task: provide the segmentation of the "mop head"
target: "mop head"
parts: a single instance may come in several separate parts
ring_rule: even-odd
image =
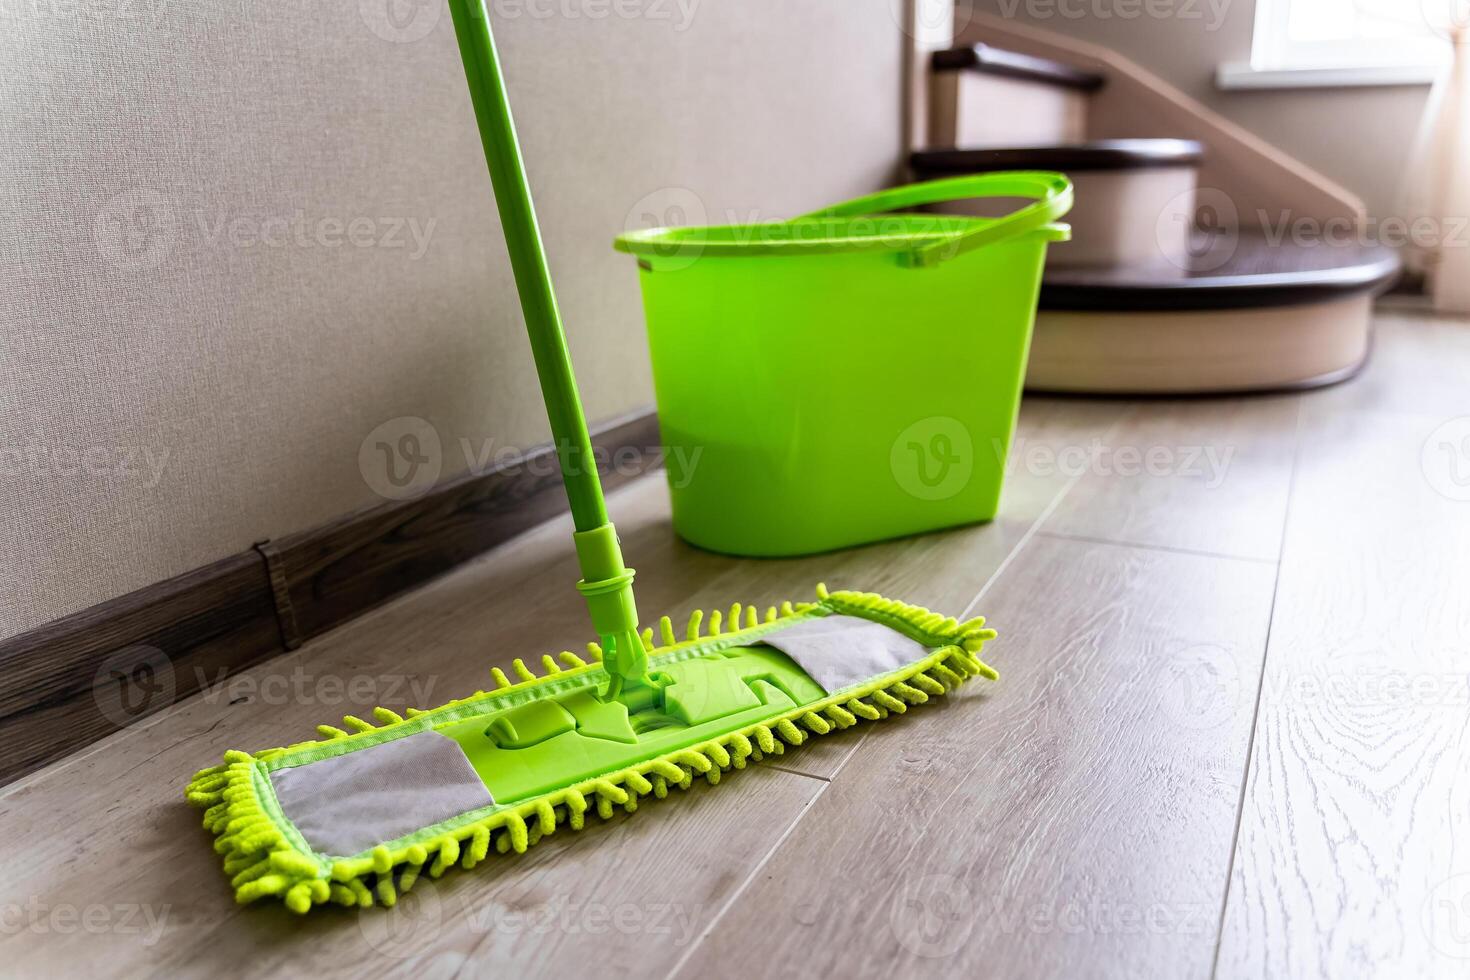
[[[664,798],[671,787],[687,789],[698,776],[716,785],[724,772],[802,744],[807,738],[902,713],[973,678],[998,676],[976,656],[994,634],[980,618],[963,622],[869,593],[833,592],[819,586],[817,602],[773,606],[761,620],[754,607],[691,616],[685,641],[677,641],[667,616],[659,624],[661,646],[653,648],[653,630],[644,631],[650,670],[661,686],[646,708],[600,697],[608,681],[597,645],[588,646],[591,663],[572,653],[543,657],[544,677],[515,660],[516,684],[497,668],[492,673],[499,688],[428,710],[375,708],[376,724],[348,715],[345,729],[322,725],[319,740],[254,753],[226,752],[223,765],[200,771],[186,789],[186,800],[200,807],[240,904],[274,895],[299,914],[321,905],[391,906],[426,872],[435,879],[455,864],[469,870],[494,851],[520,853],[561,826],[582,829],[589,810],[608,820],[617,810],[634,811],[642,797]]]

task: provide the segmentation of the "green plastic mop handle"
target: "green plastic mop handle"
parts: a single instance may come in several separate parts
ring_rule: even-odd
[[[1065,215],[1072,208],[1074,193],[1070,180],[1058,172],[1026,171],[965,176],[931,181],[894,188],[829,207],[801,217],[808,219],[870,215],[926,205],[984,197],[1031,198],[1032,203],[1004,217],[913,252],[913,265],[928,266],[967,251],[1041,229]]]
[[[585,533],[608,523],[606,507],[528,184],[489,20],[482,0],[448,0],[452,15],[518,292],[576,529]]]
[[[576,585],[584,597],[604,650],[604,665],[612,679],[609,696],[648,685],[646,655],[638,631],[638,616],[632,588],[634,572],[624,565],[615,529],[609,519],[544,252],[488,16],[482,0],[448,0],[515,279],[576,531],[573,537],[583,578]]]

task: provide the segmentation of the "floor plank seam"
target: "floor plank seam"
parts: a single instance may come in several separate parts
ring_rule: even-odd
[[[975,615],[974,610],[978,604],[1030,542],[1041,530],[1071,492],[1082,480],[1083,474],[1079,472],[1071,477],[1036,518],[957,618],[962,621]],[[1108,427],[1102,438],[1104,443],[1108,442],[1129,418],[1141,411],[1141,404],[1135,403]]]
[[[795,816],[777,839],[722,905],[719,910],[666,974],[665,980],[673,980],[679,973],[709,935],[713,934],[720,922],[798,827],[807,813],[813,809],[832,783],[830,779],[824,781],[800,812]],[[855,753],[849,753],[835,769],[831,778],[835,779]]]
[[[1267,565],[1275,565],[1279,559],[1275,559],[1208,551],[1171,546],[1119,540],[1055,531],[1042,531],[1038,533],[1049,538],[1092,544],[1104,545],[1171,554],[1244,562]]]
[[[1413,420],[1437,424],[1443,422],[1449,417],[1448,413],[1435,411],[1421,407],[1410,407],[1399,405],[1335,405],[1329,402],[1324,401],[1319,407],[1309,403],[1303,408],[1317,413],[1321,416],[1371,416],[1408,421]]]
[[[719,911],[666,975],[666,980],[675,978],[709,935],[713,934],[719,923],[745,892],[800,824],[807,813],[814,809],[823,794],[855,755],[870,733],[865,732],[862,738],[834,770],[831,776],[796,817],[790,822],[781,835],[721,907]],[[1068,481],[1035,519],[959,616],[962,620],[972,615],[974,608],[1060,505],[1081,479],[1080,473]],[[1136,405],[1110,427],[1104,438],[1110,437],[1130,415],[1134,414],[1140,409]]]
[[[831,781],[832,776],[825,776],[789,767],[770,763],[763,763],[763,768],[813,779],[826,783]]]
[[[1002,573],[1035,537],[1049,534],[1041,529],[1045,523],[1080,482],[1083,475],[1079,473],[1068,481],[1030,527],[961,615],[961,620],[976,614],[974,610],[994,583],[999,580]],[[955,781],[949,793],[934,812],[941,812],[959,788],[967,783],[976,770],[985,760],[978,757],[961,779]],[[1109,440],[1129,417],[1139,411],[1139,406],[1135,406],[1131,411],[1125,413],[1105,434],[1104,439]],[[928,828],[910,844],[909,854],[921,844]]]
[[[1217,980],[1236,861],[1248,787],[1253,764],[1254,752],[1277,605],[1288,530],[1303,446],[1303,431],[1304,410],[1303,399],[1299,396],[1297,400],[1297,418],[1286,504],[1283,513],[1271,602],[1266,625],[1265,638],[1243,769],[1237,801],[1237,809],[1226,867],[1225,882],[1217,924],[1217,933],[1210,973],[1211,980]]]

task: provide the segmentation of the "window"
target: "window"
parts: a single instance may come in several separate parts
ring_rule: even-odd
[[[1258,0],[1252,64],[1260,70],[1299,68],[1335,68],[1392,65],[1434,64],[1444,57],[1448,24],[1453,14],[1454,0]]]
[[[1450,29],[1470,20],[1470,0],[1258,0],[1251,62],[1247,65],[1222,66],[1219,81],[1225,88],[1272,87],[1279,85],[1330,85],[1424,83],[1432,80],[1437,69],[1448,60]]]

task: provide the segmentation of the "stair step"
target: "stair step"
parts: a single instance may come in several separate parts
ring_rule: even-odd
[[[1105,77],[1061,62],[997,48],[985,43],[933,52],[931,64],[934,71],[971,71],[1014,79],[1041,83],[1090,92],[1101,88],[1105,83]]]
[[[1323,302],[1363,293],[1376,294],[1390,289],[1402,267],[1398,254],[1385,246],[1312,244],[1283,241],[1273,244],[1262,231],[1250,230],[1233,233],[1193,231],[1185,267],[1166,263],[1109,268],[1068,267],[1048,268],[1044,276],[1040,300],[1042,309],[1089,311],[1169,311],[1233,309],[1288,306]]]
[[[1185,139],[1150,138],[1099,140],[1076,143],[1028,146],[934,149],[914,152],[911,163],[922,178],[1018,169],[1057,170],[1065,173],[1078,172],[1196,166],[1203,160],[1204,148],[1200,142]]]
[[[1154,395],[1221,394],[1321,387],[1351,378],[1368,359],[1374,298],[1392,286],[1400,271],[1398,254],[1381,246],[1272,243],[1259,231],[1233,237],[1194,234],[1192,267],[1130,267],[1115,269],[1048,269],[1044,276],[1027,377],[1027,390],[1079,394]]]
[[[928,78],[928,147],[948,147],[984,144],[1082,140],[1086,136],[1088,106],[1093,93],[1105,83],[1103,76],[1051,60],[981,44],[932,53]]]
[[[921,179],[1010,170],[1048,170],[1068,173],[1077,188],[1074,207],[1067,219],[1073,230],[1073,240],[1049,250],[1048,266],[1112,266],[1185,261],[1189,247],[1188,230],[1194,219],[1199,166],[1205,150],[1197,141],[1177,139],[1116,139],[1064,144],[919,151],[911,156],[916,175]],[[1011,203],[974,201],[943,207],[945,212],[994,217],[998,206],[1008,211]]]

